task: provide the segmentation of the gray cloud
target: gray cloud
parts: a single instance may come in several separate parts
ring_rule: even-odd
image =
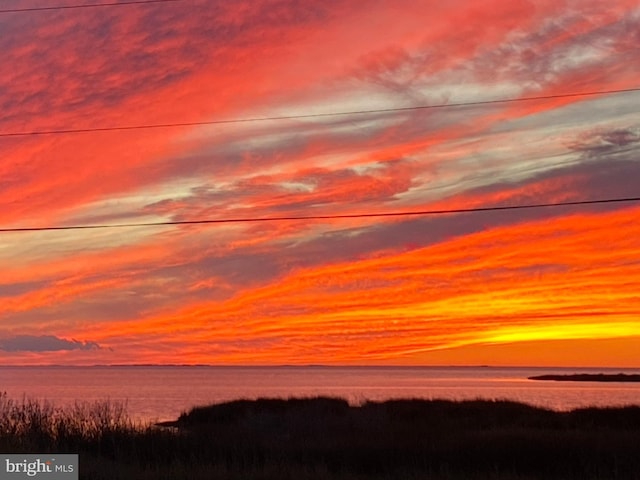
[[[0,283],[0,298],[8,298],[20,295],[43,288],[48,282],[46,281],[28,281],[30,282],[6,283]]]
[[[582,154],[585,159],[596,158],[601,158],[603,155],[624,154],[636,149],[640,143],[640,128],[621,128],[617,129],[600,129],[585,133],[569,145],[569,148]]]
[[[17,335],[17,336],[0,339],[0,350],[11,352],[22,352],[26,351],[37,352],[60,351],[67,350],[87,350],[100,349],[101,347],[95,342],[86,341],[82,342],[74,339],[70,340],[63,339],[52,335]]]
[[[591,84],[598,85],[614,71],[618,72],[624,69],[623,65],[637,56],[638,44],[628,40],[637,35],[638,23],[640,19],[639,15],[626,15],[605,25],[601,25],[597,18],[602,12],[583,9],[576,11],[567,9],[555,18],[545,20],[536,31],[516,31],[500,45],[481,49],[471,63],[465,66],[466,71],[472,71],[478,78],[494,82],[500,79],[517,80],[528,86],[564,85],[565,88],[571,88],[565,82],[583,82],[587,79]],[[575,24],[586,19],[591,20],[593,27],[581,33],[574,34]],[[592,59],[597,52],[597,61]]]

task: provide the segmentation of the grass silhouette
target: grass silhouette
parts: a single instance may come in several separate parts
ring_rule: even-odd
[[[352,406],[342,399],[321,397],[311,398],[242,400],[195,408],[162,427],[151,425],[136,425],[127,417],[122,405],[108,403],[80,404],[65,409],[34,401],[14,402],[0,396],[0,451],[11,453],[80,453],[80,478],[93,479],[304,479],[437,479],[640,479],[640,407],[594,408],[557,412],[508,401],[391,400]]]

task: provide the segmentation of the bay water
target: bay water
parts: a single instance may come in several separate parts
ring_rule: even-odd
[[[104,366],[82,367],[56,366],[37,367],[27,366],[16,367],[4,366],[0,368],[0,392],[5,392],[8,398],[19,400],[25,398],[46,401],[62,406],[80,402],[99,402],[106,401],[126,403],[127,412],[135,421],[150,422],[176,419],[180,413],[197,406],[238,399],[306,397],[323,395],[343,398],[354,404],[398,398],[413,398],[461,400],[466,399],[506,399],[557,410],[567,410],[591,406],[640,405],[640,383],[562,382],[528,380],[529,376],[547,374],[594,373],[640,373],[640,369],[555,368],[517,367],[339,367],[311,366],[249,367],[215,366]]]

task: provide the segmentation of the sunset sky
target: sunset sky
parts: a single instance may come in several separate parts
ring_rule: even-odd
[[[640,90],[640,24],[638,0],[447,0],[181,0],[163,3],[0,13],[0,229],[464,209],[640,196]],[[0,232],[0,364],[180,364],[543,365],[640,367],[640,202],[434,215],[20,232]],[[12,0],[0,3],[0,10],[100,3],[83,0]],[[200,123],[200,125],[114,130],[110,127]],[[451,105],[542,96],[555,98],[457,106]],[[405,108],[393,111],[309,117],[314,114]],[[268,117],[295,118],[223,123],[215,122]],[[580,96],[562,95],[615,90],[619,92]]]

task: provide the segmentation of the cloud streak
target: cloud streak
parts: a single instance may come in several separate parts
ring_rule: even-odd
[[[66,350],[92,350],[101,348],[97,343],[88,341],[84,342],[76,340],[68,340],[49,335],[36,336],[32,335],[18,335],[18,336],[2,339],[0,339],[0,350],[8,352],[54,352]]]

